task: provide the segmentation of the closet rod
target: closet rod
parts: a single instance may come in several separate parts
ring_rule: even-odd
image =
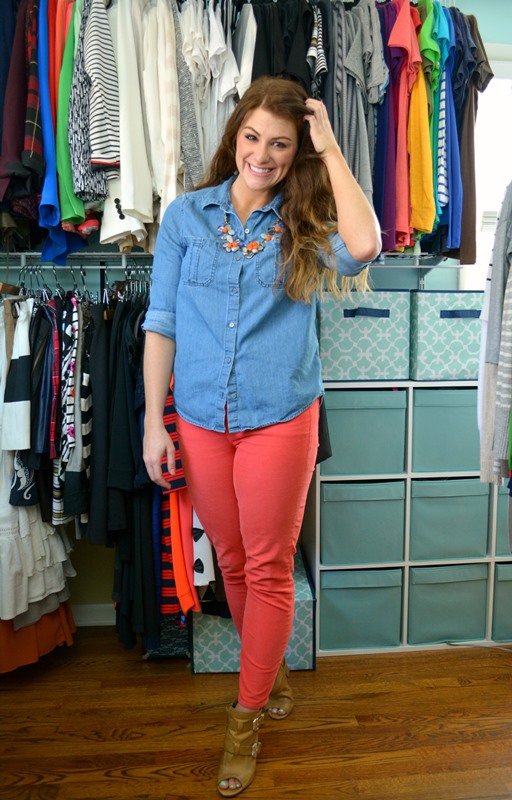
[[[78,252],[68,256],[68,259],[72,259],[75,265],[88,261],[96,261],[95,267],[100,269],[113,268],[123,269],[142,259],[153,259],[153,254],[149,253],[139,253],[129,254],[97,252]],[[41,254],[37,252],[30,252],[5,253],[0,253],[0,266],[11,268],[22,268],[27,266],[36,265],[41,269],[59,269],[63,270],[68,269],[73,264],[59,265],[53,264],[53,262],[41,262]]]

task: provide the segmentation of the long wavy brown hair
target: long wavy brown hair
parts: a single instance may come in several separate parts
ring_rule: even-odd
[[[219,185],[236,172],[236,140],[238,132],[248,114],[257,109],[262,108],[280,118],[292,121],[296,128],[298,139],[298,153],[284,180],[275,190],[282,190],[284,198],[281,211],[285,228],[281,238],[282,269],[279,278],[283,280],[285,293],[292,299],[309,303],[313,294],[329,290],[338,297],[354,288],[362,292],[368,288],[368,271],[366,267],[356,278],[340,277],[334,268],[334,255],[328,236],[337,230],[335,202],[327,169],[320,155],[315,151],[309,132],[309,125],[304,121],[306,93],[298,83],[290,79],[275,77],[263,77],[254,81],[238,102],[226,125],[225,131],[203,182],[196,189]]]

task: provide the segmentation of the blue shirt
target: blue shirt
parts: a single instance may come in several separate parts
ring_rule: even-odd
[[[265,247],[249,259],[240,252],[227,252],[218,231],[226,218],[241,242],[258,240],[279,222],[282,196],[278,195],[263,208],[253,211],[243,228],[230,200],[232,178],[223,184],[179,196],[166,209],[156,242],[149,307],[144,324],[144,330],[157,332],[175,340],[174,396],[177,413],[189,422],[207,429],[224,431],[226,410],[229,431],[249,430],[289,420],[298,415],[323,393],[316,321],[318,299],[315,295],[310,304],[293,301],[285,295],[282,284],[275,285],[279,272],[280,245],[278,237],[272,238]],[[340,236],[334,233],[331,240],[338,272],[344,275],[356,275],[364,265],[350,256]]]

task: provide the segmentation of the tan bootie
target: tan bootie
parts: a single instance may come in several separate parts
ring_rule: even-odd
[[[237,711],[234,704],[226,708],[228,719],[225,736],[224,749],[219,768],[218,777],[218,792],[225,797],[234,797],[248,787],[253,780],[256,768],[256,759],[262,745],[258,740],[258,731],[264,716],[263,710],[246,712]],[[236,788],[229,788],[229,779],[235,779],[240,785]],[[220,786],[221,782],[226,786]]]
[[[289,667],[284,659],[279,668],[274,685],[272,689],[266,709],[268,714],[272,719],[281,720],[289,716],[294,706],[294,701],[293,692],[288,680],[290,673]],[[279,709],[284,713],[275,713],[274,709]]]

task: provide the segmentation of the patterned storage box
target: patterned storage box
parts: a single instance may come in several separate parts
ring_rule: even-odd
[[[240,645],[238,636],[232,620],[195,612],[192,616],[192,673],[239,672]],[[295,589],[295,599],[293,629],[286,652],[286,659],[291,670],[310,670],[315,668],[315,596],[300,549],[296,554],[294,579]]]
[[[410,348],[411,364],[410,371],[412,380],[474,380],[478,378],[481,330],[480,316],[483,302],[483,292],[467,291],[411,291],[411,344]]]
[[[410,291],[376,291],[365,293],[354,292],[349,298],[339,300],[327,294],[320,306],[320,350],[323,380],[392,380],[409,378],[410,316]]]

